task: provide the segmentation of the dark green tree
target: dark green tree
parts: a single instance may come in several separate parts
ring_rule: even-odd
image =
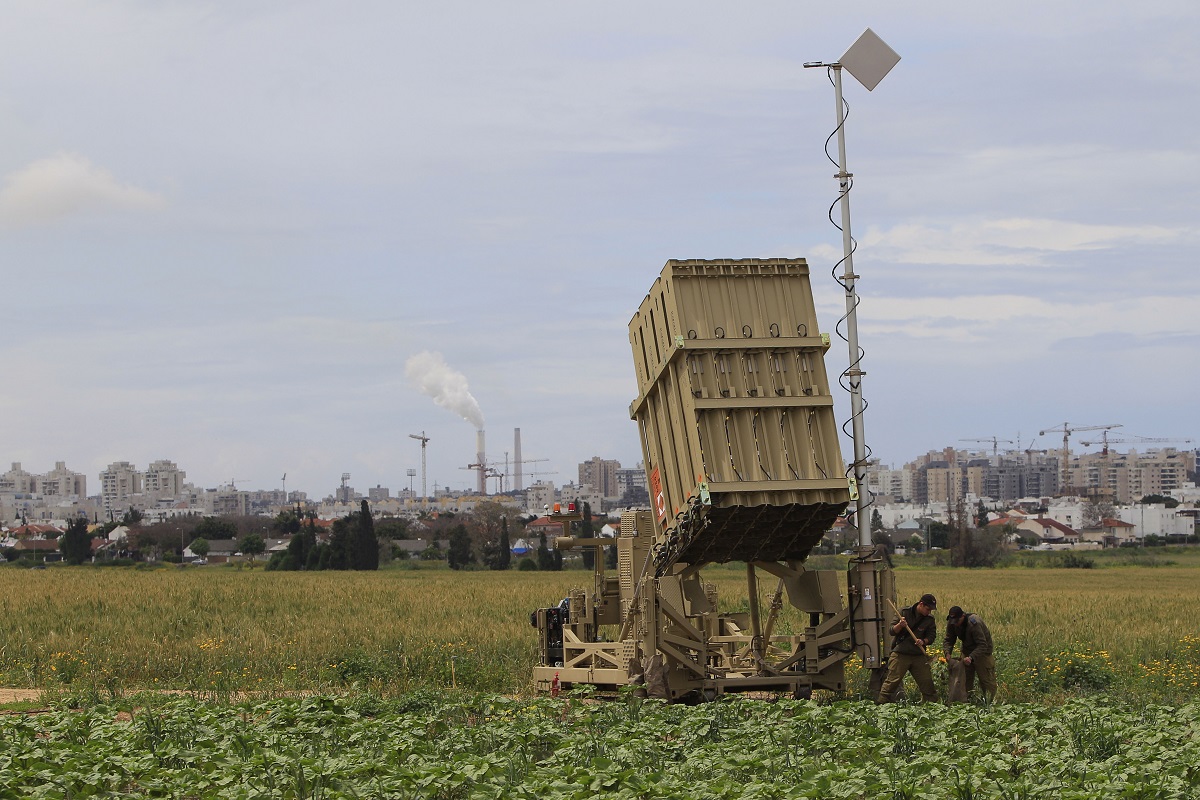
[[[242,536],[238,543],[239,550],[253,561],[255,556],[265,552],[265,543],[262,537],[256,533],[251,533]]]
[[[298,532],[301,527],[301,520],[299,514],[294,510],[289,509],[280,512],[274,519],[272,526],[273,532],[279,537],[291,536]]]
[[[999,531],[971,529],[954,532],[951,536],[951,562],[953,566],[973,568],[986,567],[994,567],[1004,555],[1003,533]]]
[[[272,556],[272,561],[275,565],[274,569],[287,570],[300,570],[307,569],[310,555],[316,545],[315,532],[311,526],[305,526],[298,530],[291,538],[287,550],[275,556],[283,555],[277,562],[276,557]]]
[[[70,564],[80,564],[87,560],[91,557],[91,538],[88,532],[88,522],[86,517],[77,517],[71,521],[66,530],[59,539],[59,548],[65,561]]]
[[[208,541],[202,537],[198,537],[191,542],[189,546],[193,553],[198,557],[202,559],[206,557],[210,550]]]
[[[297,569],[294,559],[291,553],[286,550],[282,551],[277,551],[272,554],[264,568],[267,571],[293,571]]]
[[[986,527],[990,518],[988,510],[985,507],[982,501],[979,501],[977,508],[976,521],[976,527],[981,528],[981,529]]]
[[[878,508],[872,510],[870,526],[872,532],[879,532],[884,530],[884,523],[880,512]]]
[[[930,523],[928,528],[929,544],[930,548],[937,548],[946,549],[950,547],[950,529],[947,524],[935,521]]]
[[[872,543],[876,545],[884,545],[889,553],[895,552],[895,545],[890,534],[881,528],[877,530],[872,530]]]
[[[537,566],[539,570],[546,571],[550,571],[554,569],[554,559],[548,546],[546,534],[543,530],[539,536],[539,545],[537,551]]]
[[[220,517],[203,517],[193,531],[193,536],[206,538],[209,542],[216,540],[232,540],[238,538],[238,529],[236,523]]]
[[[1138,503],[1143,505],[1150,504],[1162,504],[1167,508],[1176,508],[1180,502],[1178,499],[1160,494],[1149,494],[1141,498]]]
[[[331,531],[327,554],[322,554],[319,569],[340,570],[351,569],[352,532],[351,517],[344,517],[334,521]]]
[[[385,540],[401,540],[410,538],[409,522],[407,519],[399,517],[385,517],[375,522],[375,532],[378,539]]]
[[[490,540],[483,546],[483,562],[490,570],[503,571],[509,568],[511,561],[511,546],[508,534],[507,518],[503,517],[500,522],[500,535],[498,540]]]
[[[304,569],[310,571],[325,569],[329,558],[330,548],[327,543],[317,543],[309,552],[304,565]]]
[[[459,524],[453,528],[450,535],[447,556],[447,562],[451,569],[459,570],[467,566],[475,561],[475,556],[473,552],[471,539],[465,524]]]
[[[350,568],[357,570],[377,570],[379,566],[379,544],[374,529],[374,522],[367,500],[362,500],[360,511],[353,527],[353,542]]]
[[[582,505],[582,517],[580,535],[583,538],[590,538],[595,537],[591,511],[589,503],[585,502]],[[595,548],[589,547],[582,547],[582,556],[583,564],[586,569],[593,569],[595,560]],[[576,500],[576,506],[578,507],[580,501]]]
[[[508,529],[508,521],[507,516],[501,518],[501,525],[499,563],[498,570],[505,570],[509,569],[512,557],[511,544]]]

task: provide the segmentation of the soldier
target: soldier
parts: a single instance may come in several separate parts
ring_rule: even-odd
[[[966,669],[966,689],[968,693],[974,688],[975,679],[977,675],[981,689],[989,702],[995,699],[997,687],[992,637],[988,628],[978,615],[964,612],[960,606],[952,606],[948,612],[946,633],[943,645],[943,655],[949,659],[957,640],[961,642],[962,663]]]
[[[931,671],[927,649],[936,639],[936,623],[931,613],[936,607],[936,598],[931,594],[924,594],[915,605],[901,610],[899,619],[892,625],[893,642],[888,661],[887,675],[881,687],[877,702],[882,703],[889,702],[894,692],[901,687],[906,673],[911,673],[921,692],[923,702],[937,702],[938,697]]]

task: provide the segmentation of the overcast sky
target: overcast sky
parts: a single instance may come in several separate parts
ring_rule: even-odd
[[[867,437],[877,457],[895,465],[965,438],[1033,439],[1053,425],[1121,424],[1130,435],[1200,438],[1196,409],[1200,386],[1200,190],[1200,7],[1192,0],[971,3],[648,2],[23,2],[6,4],[0,45],[0,472],[11,460],[42,473],[59,460],[87,474],[92,492],[106,463],[173,458],[198,486],[280,487],[327,495],[346,471],[354,487],[407,487],[406,468],[420,468],[419,444],[408,434],[427,433],[429,486],[472,487],[476,425],[433,401],[405,365],[425,352],[462,377],[488,432],[488,458],[502,461],[519,426],[525,455],[557,485],[576,478],[576,463],[597,454],[633,467],[642,456],[628,408],[636,393],[626,325],[668,258],[808,257],[823,330],[833,330],[844,300],[829,272],[840,255],[841,237],[825,216],[838,191],[822,147],[835,122],[833,91],[823,69],[802,69],[803,61],[833,61],[870,25],[903,59],[871,94],[847,76],[849,162],[860,293]],[[829,351],[830,374],[846,367],[844,345]]]

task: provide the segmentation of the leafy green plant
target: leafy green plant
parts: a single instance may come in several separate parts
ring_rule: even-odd
[[[1110,668],[1102,660],[1095,658],[1088,658],[1074,654],[1063,661],[1061,672],[1062,687],[1069,690],[1073,689],[1088,692],[1097,692],[1105,689],[1113,682],[1114,677]]]
[[[5,768],[0,774],[0,795],[7,797],[170,796],[202,800],[259,796],[301,798],[383,797],[588,799],[598,796],[641,798],[908,798],[1191,797],[1200,792],[1199,702],[1169,709],[1079,698],[1053,708],[1015,704],[990,707],[877,706],[866,701],[820,705],[803,701],[738,698],[686,707],[630,697],[608,703],[583,696],[519,700],[504,696],[422,691],[390,699],[370,693],[214,703],[188,697],[143,696],[126,702],[71,709],[57,707],[39,715],[0,715]],[[895,735],[905,735],[904,753],[897,753]]]
[[[1055,566],[1061,568],[1086,569],[1092,569],[1097,565],[1094,559],[1089,558],[1072,553],[1066,553],[1059,557],[1055,562]]]

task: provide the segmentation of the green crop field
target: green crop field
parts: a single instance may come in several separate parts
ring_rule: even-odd
[[[443,569],[387,570],[371,573],[294,573],[225,568],[136,570],[62,567],[43,570],[0,569],[0,684],[109,698],[140,689],[167,688],[223,696],[238,692],[340,691],[354,687],[392,695],[416,689],[458,688],[518,695],[529,693],[536,634],[528,622],[531,609],[557,603],[571,587],[589,581],[588,572],[454,572]],[[952,603],[983,615],[996,639],[1002,701],[1050,701],[1096,692],[1147,702],[1179,703],[1200,698],[1200,645],[1195,622],[1200,603],[1200,570],[1177,557],[1157,560],[1163,566],[1116,566],[1094,569],[1013,568],[977,571],[917,566],[896,571],[902,604],[929,590],[939,596],[939,618]],[[704,573],[720,587],[723,607],[744,609],[747,599],[744,570],[729,564]],[[854,695],[866,681],[851,661]],[[764,580],[759,592],[765,598],[775,587]]]
[[[818,798],[958,799],[997,798],[1195,798],[1200,791],[1200,704],[1171,707],[1078,699],[1050,708],[1026,704],[922,706],[736,699],[690,707],[629,699],[598,703],[579,697],[527,699],[423,691],[388,700],[370,696],[280,698],[232,704],[152,697],[141,706],[96,705],[80,710],[0,718],[0,797],[349,798],[527,798],[531,800],[589,800],[594,797],[707,799]]]
[[[599,702],[584,688],[556,697],[532,696],[529,677],[535,638],[528,611],[557,601],[590,573],[454,572],[444,569],[394,569],[371,573],[294,573],[225,568],[0,570],[0,685],[41,689],[38,714],[19,706],[0,716],[0,797],[314,798],[387,797],[456,798],[892,798],[1190,798],[1200,796],[1200,649],[1192,611],[1200,606],[1200,573],[1189,554],[1108,557],[1094,569],[1056,569],[1048,559],[992,570],[959,570],[901,563],[897,575],[902,603],[933,591],[942,608],[959,604],[987,618],[997,641],[1001,694],[996,705],[876,705],[863,699],[865,675],[850,662],[851,692],[810,701],[741,697],[690,707],[620,696]],[[729,610],[746,607],[745,568],[728,565],[706,571]],[[771,578],[759,587],[762,602],[775,589]]]

